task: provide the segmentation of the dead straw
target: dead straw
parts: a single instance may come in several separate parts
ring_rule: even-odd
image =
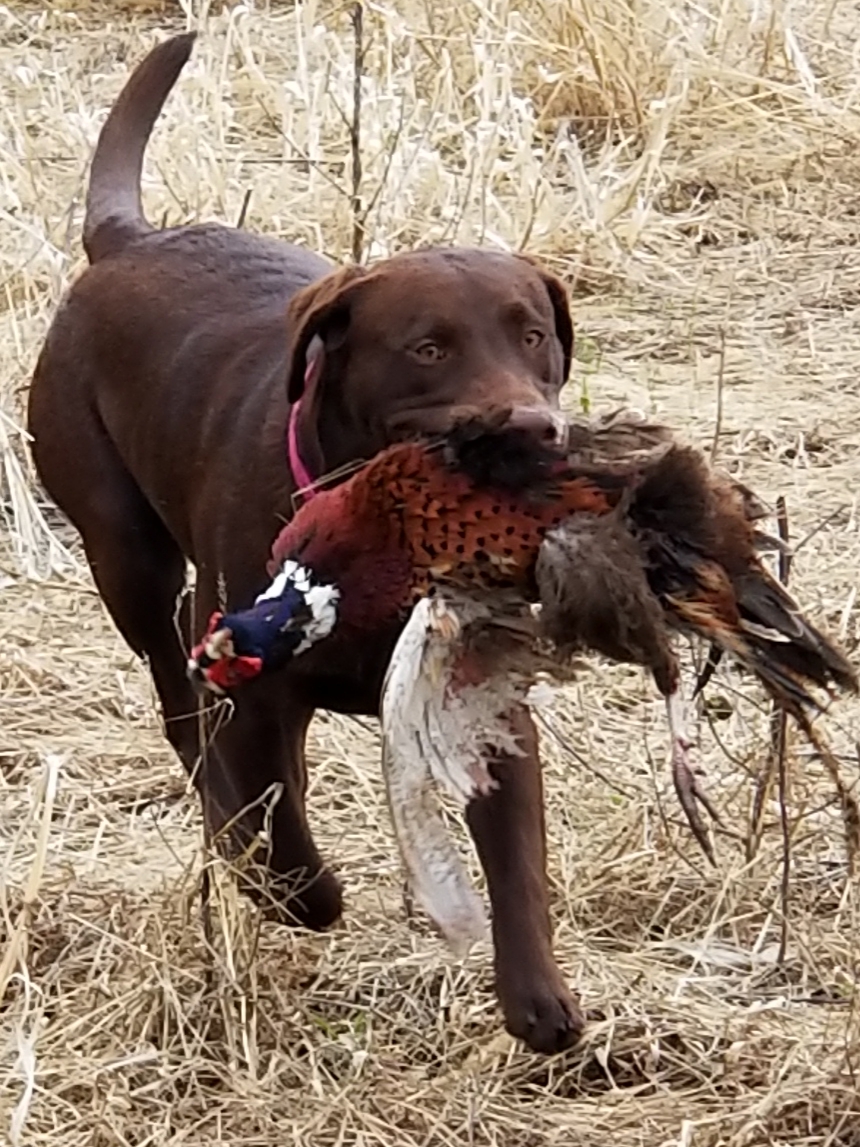
[[[132,62],[163,34],[199,25],[202,38],[151,140],[143,192],[151,218],[173,224],[204,219],[244,224],[248,189],[253,188],[253,226],[345,259],[355,255],[355,195],[361,195],[363,259],[437,240],[531,250],[574,284],[578,351],[595,407],[627,402],[669,421],[707,449],[718,423],[720,462],[771,501],[778,490],[791,500],[795,536],[810,535],[791,572],[794,591],[814,619],[857,651],[860,530],[855,489],[860,430],[858,297],[856,19],[841,7],[599,0],[364,5],[360,38],[339,4],[22,2],[0,8],[4,97],[0,118],[0,396],[6,532],[0,538],[0,893],[4,997],[0,1023],[0,1136],[33,1147],[357,1145],[516,1147],[670,1147],[852,1147],[860,1114],[852,1066],[858,1053],[854,981],[858,940],[841,816],[826,762],[793,750],[786,813],[791,841],[791,943],[777,977],[783,849],[778,802],[763,795],[753,854],[726,836],[716,872],[691,871],[672,850],[686,833],[663,776],[648,771],[664,744],[663,710],[643,674],[595,663],[565,690],[547,718],[559,737],[544,736],[549,859],[558,960],[593,1017],[581,1050],[549,1061],[528,1055],[500,1029],[488,951],[451,960],[421,917],[403,913],[400,869],[385,810],[376,731],[349,719],[320,713],[311,731],[309,799],[315,834],[345,881],[348,916],[327,936],[262,924],[225,864],[203,856],[200,810],[161,734],[149,679],[105,617],[74,535],[38,490],[21,436],[27,381],[61,292],[80,270],[81,172],[107,108]],[[728,823],[748,819],[750,774],[771,743],[767,705],[748,679],[724,663],[710,683],[699,743],[711,794]],[[856,768],[857,702],[842,704],[827,723],[833,761]],[[360,186],[357,192],[349,116],[360,70]],[[199,928],[199,879],[210,875],[210,936]],[[63,759],[51,790],[45,762]]]

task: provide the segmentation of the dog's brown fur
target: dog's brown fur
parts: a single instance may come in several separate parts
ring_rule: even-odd
[[[467,415],[506,410],[510,422],[550,436],[558,428],[557,397],[570,365],[573,331],[563,284],[524,258],[476,250],[423,250],[382,261],[373,267],[336,270],[301,248],[215,224],[156,231],[144,220],[139,187],[145,141],[192,48],[193,36],[179,36],[156,48],[133,73],[104,126],[93,162],[83,239],[91,265],[69,291],[49,331],[33,380],[28,417],[37,468],[44,486],[80,532],[99,592],[128,644],[150,663],[170,741],[190,772],[200,764],[196,708],[175,616],[188,558],[197,569],[194,607],[185,599],[177,622],[183,635],[200,634],[223,589],[228,608],[244,607],[263,586],[270,543],[290,511],[293,485],[284,444],[290,404],[302,398],[297,432],[303,460],[319,476],[413,433],[443,430]],[[377,715],[381,679],[397,633],[388,631],[367,645],[310,653],[287,672],[243,688],[232,719],[216,733],[198,782],[214,830],[231,823],[232,847],[239,847],[263,826],[265,803],[283,785],[267,816],[272,840],[263,882],[258,886],[280,918],[321,930],[341,915],[341,887],[320,858],[305,817],[305,736],[314,708]],[[582,1028],[582,1016],[553,960],[547,899],[542,789],[536,738],[530,722],[521,718],[530,756],[493,764],[500,788],[473,806],[468,822],[487,876],[492,905],[498,992],[508,1028],[536,1050],[553,1051],[573,1043]],[[305,393],[307,356],[311,347],[321,368]]]

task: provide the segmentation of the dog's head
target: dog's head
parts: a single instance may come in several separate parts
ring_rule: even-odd
[[[562,282],[526,257],[476,250],[434,249],[398,255],[369,269],[356,267],[337,270],[297,294],[289,312],[290,344],[288,399],[302,402],[303,443],[319,456],[307,459],[312,468],[329,470],[406,437],[444,433],[463,421],[488,417],[552,442],[562,439],[566,426],[558,408],[558,397],[570,369],[574,334],[566,291]]]

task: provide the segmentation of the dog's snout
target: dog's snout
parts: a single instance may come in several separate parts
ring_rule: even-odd
[[[549,444],[563,446],[567,438],[567,421],[560,412],[547,407],[531,406],[513,407],[508,422],[509,427],[522,430]]]

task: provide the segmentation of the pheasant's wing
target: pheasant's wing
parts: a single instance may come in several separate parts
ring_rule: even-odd
[[[381,714],[384,775],[395,834],[416,898],[455,950],[462,950],[485,934],[487,925],[485,911],[446,829],[435,787],[438,780],[464,804],[483,787],[490,788],[492,781],[478,754],[466,760],[447,743],[440,715],[460,641],[461,621],[454,609],[439,597],[422,599],[416,604],[396,645],[383,683]]]
[[[843,689],[857,691],[855,671],[833,644],[802,617],[796,604],[754,557],[747,571],[732,578],[723,567],[682,543],[666,537],[659,547],[652,548],[651,576],[672,621],[682,629],[691,631],[728,653],[754,673],[776,699],[794,710],[820,707],[808,686],[834,684]]]
[[[576,514],[547,534],[540,548],[535,571],[544,633],[560,648],[593,650],[615,661],[637,664],[655,671],[662,689],[670,689],[670,667],[674,665],[669,634],[660,602],[648,584],[641,548],[617,514],[604,515]]]
[[[838,650],[803,618],[795,602],[765,569],[756,551],[755,519],[759,512],[742,488],[734,488],[712,474],[700,454],[688,448],[674,447],[646,469],[626,508],[634,531],[641,538],[647,555],[649,581],[675,621],[727,651],[749,667],[777,699],[793,708],[817,705],[808,686],[833,684],[846,689],[856,688],[856,674]]]

